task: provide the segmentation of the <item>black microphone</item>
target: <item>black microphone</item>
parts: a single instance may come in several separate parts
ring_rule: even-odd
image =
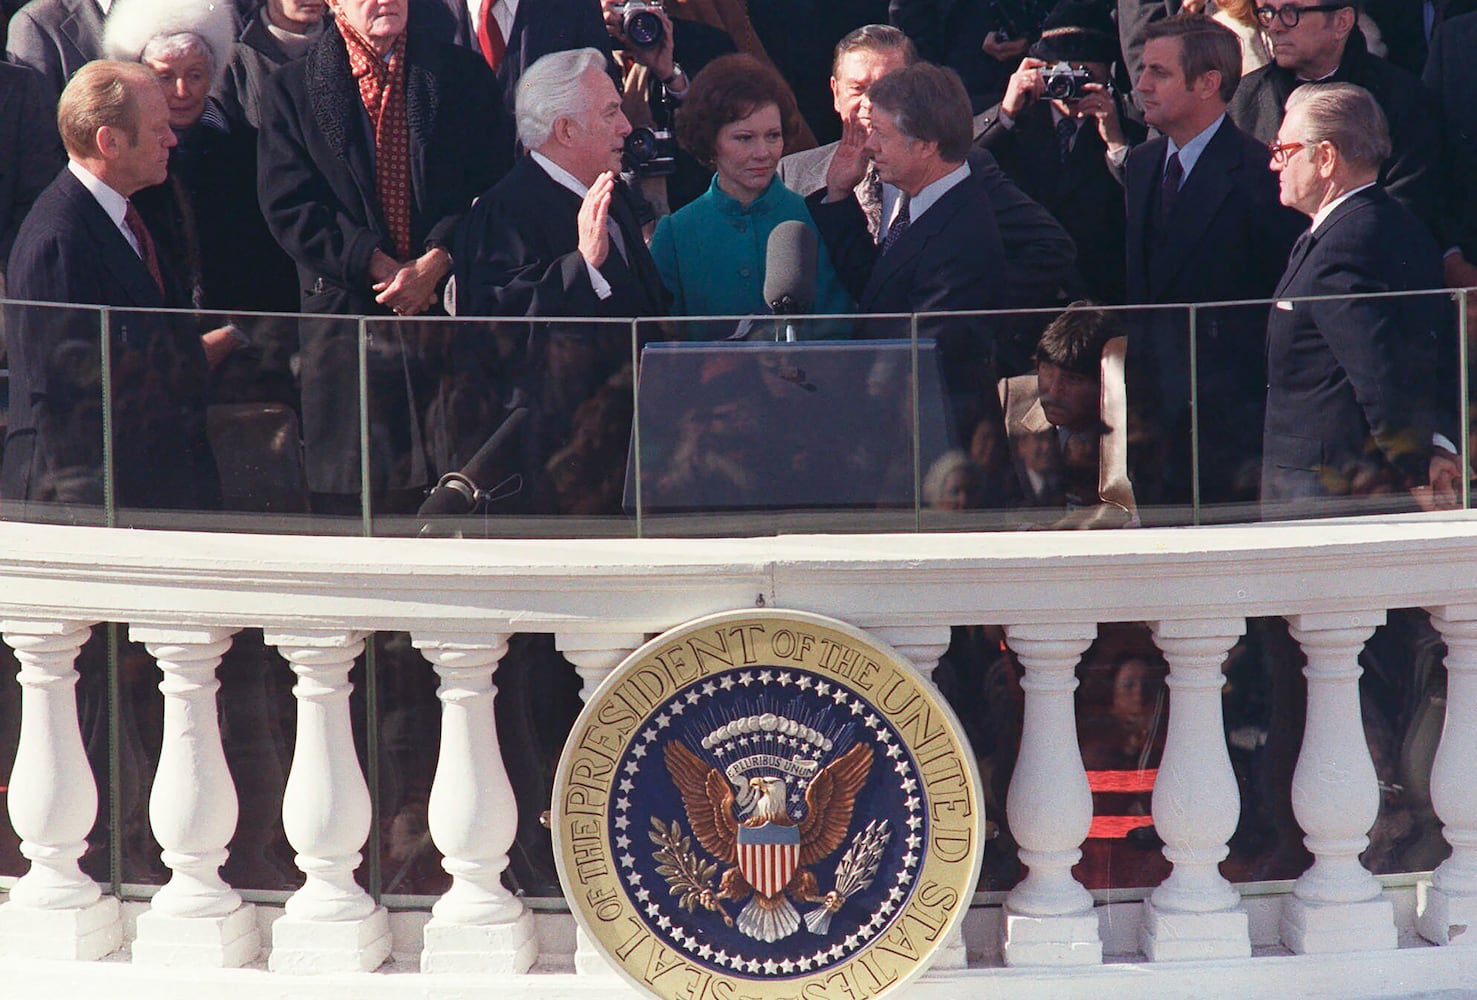
[[[418,511],[418,516],[460,515],[469,513],[474,510],[483,491],[478,484],[492,471],[493,461],[528,416],[528,407],[520,406],[512,411],[498,428],[459,471],[447,473],[430,492]]]
[[[790,220],[778,224],[770,234],[767,245],[765,278],[763,292],[765,301],[775,315],[803,314],[812,311],[816,296],[817,240],[815,232],[805,222]]]

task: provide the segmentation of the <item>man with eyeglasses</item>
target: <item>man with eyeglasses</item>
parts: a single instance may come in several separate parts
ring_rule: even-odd
[[[1357,26],[1358,4],[1353,0],[1261,0],[1255,11],[1272,45],[1274,62],[1245,76],[1230,105],[1230,115],[1237,125],[1266,143],[1272,140],[1282,122],[1287,98],[1302,84],[1312,82],[1351,82],[1373,94],[1390,124],[1393,153],[1380,169],[1380,181],[1390,195],[1408,206],[1433,233],[1440,231],[1442,215],[1438,168],[1442,140],[1437,102],[1414,75],[1367,51],[1364,36]]]
[[[1412,497],[1423,507],[1454,507],[1459,467],[1448,438],[1432,435],[1438,427],[1450,433],[1457,393],[1444,374],[1455,368],[1455,348],[1443,296],[1369,297],[1355,293],[1414,291],[1442,286],[1438,248],[1415,217],[1381,188],[1377,174],[1391,147],[1385,117],[1368,91],[1346,83],[1301,87],[1289,100],[1287,113],[1269,153],[1284,204],[1311,218],[1311,226],[1293,248],[1267,327],[1268,382],[1261,484],[1265,516],[1297,516],[1345,511],[1314,504],[1330,497],[1373,497],[1378,510],[1410,509],[1397,495]]]

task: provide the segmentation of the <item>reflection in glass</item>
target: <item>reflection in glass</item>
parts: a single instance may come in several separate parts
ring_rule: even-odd
[[[376,534],[545,535],[631,535],[635,526],[620,505],[634,403],[631,373],[631,323],[468,320],[454,323],[373,323],[373,329],[391,325],[416,355],[426,407],[417,424],[430,490],[406,497],[412,508],[373,495]],[[378,470],[379,453],[373,452],[371,482],[386,481]]]

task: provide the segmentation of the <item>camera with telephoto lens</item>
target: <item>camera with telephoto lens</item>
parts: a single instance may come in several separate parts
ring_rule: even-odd
[[[1040,72],[1043,80],[1045,96],[1049,99],[1065,102],[1078,101],[1086,95],[1085,85],[1092,82],[1091,74],[1085,69],[1074,67],[1064,60],[1052,66],[1042,68]]]
[[[625,168],[640,177],[659,177],[674,174],[676,166],[677,143],[669,127],[635,127],[625,140],[623,160]]]
[[[622,33],[631,44],[642,49],[654,48],[662,42],[665,32],[662,21],[657,12],[661,10],[661,5],[647,0],[626,0],[626,2],[613,5],[611,9],[620,15]]]

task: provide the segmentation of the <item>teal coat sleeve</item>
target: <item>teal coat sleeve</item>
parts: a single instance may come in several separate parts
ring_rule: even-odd
[[[658,221],[649,245],[649,251],[656,265],[663,282],[672,295],[671,314],[675,316],[685,315],[687,311],[675,234],[671,216],[663,216]]]

